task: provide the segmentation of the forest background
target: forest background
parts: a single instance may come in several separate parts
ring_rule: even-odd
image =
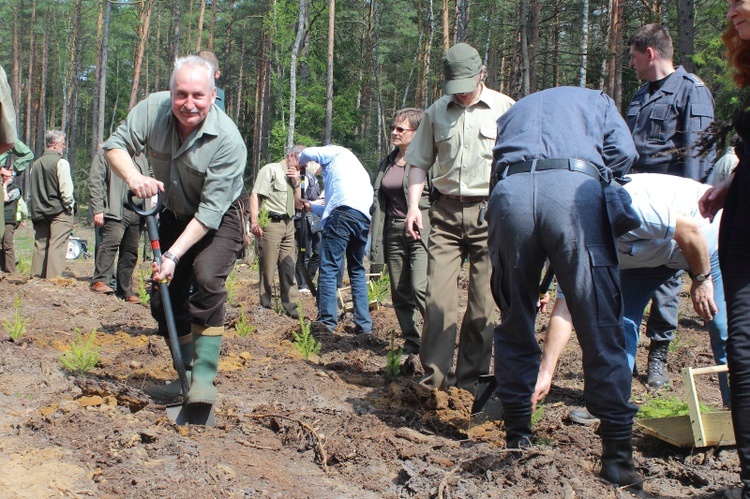
[[[336,143],[352,149],[372,172],[389,147],[389,123],[394,111],[403,107],[427,107],[441,95],[442,55],[448,47],[462,40],[476,47],[487,65],[487,85],[516,99],[545,88],[572,85],[605,90],[623,111],[639,84],[629,64],[627,38],[638,26],[655,21],[668,27],[675,43],[675,62],[702,78],[716,99],[716,117],[728,118],[739,94],[728,72],[720,37],[726,26],[726,0],[292,0],[0,0],[0,62],[8,73],[18,118],[19,136],[38,154],[42,152],[45,128],[63,129],[68,138],[68,157],[73,166],[77,202],[88,205],[87,181],[91,156],[137,102],[153,91],[167,90],[173,59],[202,49],[216,52],[222,74],[216,85],[226,90],[226,113],[235,121],[248,145],[247,186],[263,164],[280,159],[286,145]]]

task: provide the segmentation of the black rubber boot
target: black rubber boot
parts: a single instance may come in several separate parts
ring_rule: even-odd
[[[601,459],[602,463],[601,476],[606,480],[619,486],[627,486],[634,491],[639,491],[643,490],[643,479],[635,468],[631,440],[620,440],[602,439],[602,445],[603,449]]]
[[[503,413],[503,419],[505,424],[506,438],[506,448],[511,449],[523,449],[531,447],[532,443],[531,418],[532,413],[531,404],[510,404],[502,403]]]
[[[649,347],[648,364],[648,376],[647,383],[650,388],[660,388],[670,382],[667,370],[667,359],[670,341],[656,341],[652,340]]]

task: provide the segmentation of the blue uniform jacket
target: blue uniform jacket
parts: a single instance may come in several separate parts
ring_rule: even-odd
[[[557,87],[532,94],[520,100],[498,119],[498,141],[494,149],[494,172],[499,173],[507,166],[522,161],[537,159],[564,159],[577,158],[589,161],[602,171],[609,169],[615,177],[623,176],[638,157],[630,132],[612,99],[602,92],[576,87]]]
[[[693,147],[714,119],[714,103],[711,93],[700,78],[678,66],[673,74],[669,75],[661,88],[652,95],[648,96],[649,83],[642,86],[634,95],[628,107],[626,118],[641,159],[632,167],[640,172],[661,173],[668,173],[703,182],[708,177],[715,158],[715,151],[703,157],[699,157],[697,149]]]

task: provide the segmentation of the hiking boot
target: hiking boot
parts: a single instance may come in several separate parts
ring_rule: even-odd
[[[580,409],[575,409],[571,410],[568,416],[570,420],[576,423],[583,425],[590,425],[595,424],[600,422],[599,418],[596,417],[589,413],[587,409],[584,408]]]
[[[652,340],[649,347],[648,364],[648,374],[647,383],[650,388],[659,389],[670,382],[667,370],[667,359],[670,341],[656,341]]]
[[[602,463],[601,476],[606,480],[616,485],[629,487],[633,491],[643,491],[643,479],[635,468],[631,439],[619,440],[608,439],[602,438],[602,454],[601,459]]]

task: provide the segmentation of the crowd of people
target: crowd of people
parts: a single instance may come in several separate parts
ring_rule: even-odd
[[[135,302],[131,282],[143,222],[129,207],[128,190],[139,199],[161,196],[159,235],[164,253],[152,279],[169,283],[181,356],[189,378],[188,405],[211,406],[216,400],[215,380],[225,323],[226,280],[251,232],[260,242],[260,305],[270,307],[277,272],[283,312],[297,319],[299,294],[315,294],[318,311],[312,332],[333,333],[340,322],[337,291],[345,262],[352,291],[354,334],[372,333],[365,261],[368,246],[371,274],[389,273],[393,305],[403,338],[404,369],[424,373],[419,385],[433,391],[455,386],[476,395],[480,378],[489,374],[494,345],[494,374],[508,449],[526,449],[534,443],[531,419],[535,405],[549,393],[557,360],[574,326],[582,352],[586,408],[572,412],[572,420],[598,423],[602,442],[601,475],[610,482],[639,492],[644,481],[633,460],[632,431],[636,408],[630,398],[641,319],[649,300],[647,384],[655,390],[669,383],[668,350],[678,325],[677,314],[683,271],[690,276],[694,311],[706,321],[716,362],[729,365],[729,377],[720,377],[721,400],[732,412],[745,499],[750,497],[750,422],[743,411],[750,406],[750,322],[748,254],[750,229],[750,100],[743,100],[730,127],[715,125],[712,95],[700,78],[673,64],[672,37],[662,25],[650,24],[637,29],[628,40],[630,64],[642,82],[623,115],[604,92],[576,87],[546,88],[516,101],[484,85],[486,69],[477,50],[466,43],[457,43],[443,54],[443,96],[427,109],[406,108],[394,112],[391,124],[392,150],[369,172],[352,151],[339,145],[291,146],[280,161],[261,167],[248,194],[243,183],[248,151],[237,127],[223,111],[223,93],[215,85],[220,73],[215,55],[206,52],[176,59],[168,91],[153,93],[134,107],[93,159],[89,184],[92,219],[100,234],[91,290]],[[50,129],[45,136],[45,152],[30,169],[29,215],[36,231],[31,276],[47,279],[61,274],[75,206],[64,133]],[[4,202],[3,271],[16,268],[12,239],[23,194],[13,179],[30,164],[33,154],[18,138],[3,68],[0,135]],[[750,5],[730,0],[725,42],[738,86],[750,86]],[[558,292],[543,350],[536,336],[535,320],[540,308],[539,283],[544,267],[557,278]],[[459,329],[458,274],[466,262],[469,270],[468,303]],[[152,288],[151,309],[163,336],[169,335],[158,286]],[[715,168],[713,144],[722,144],[733,127],[735,148]],[[179,381],[151,390],[154,397],[180,396]],[[261,209],[269,221],[261,228]],[[17,160],[5,163],[9,150]]]

